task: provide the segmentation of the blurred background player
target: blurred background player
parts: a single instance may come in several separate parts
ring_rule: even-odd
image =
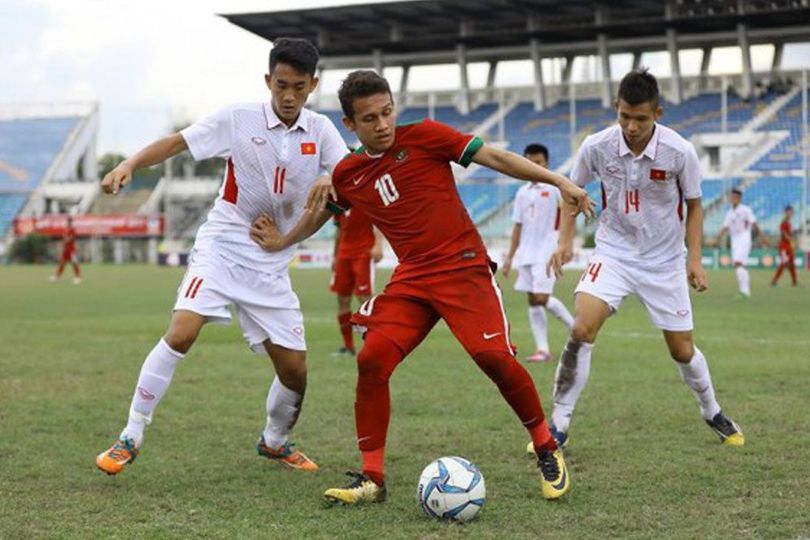
[[[546,264],[557,246],[560,215],[560,193],[556,187],[538,182],[531,182],[520,187],[515,197],[512,218],[514,224],[509,251],[504,261],[503,273],[506,278],[514,265],[518,274],[514,289],[527,293],[529,307],[528,311],[531,330],[536,344],[535,352],[526,358],[526,362],[544,362],[552,358],[548,341],[547,309],[570,330],[573,323],[573,317],[562,302],[552,295],[556,277],[547,272]],[[543,167],[548,169],[549,159],[547,147],[539,144],[529,144],[524,151],[524,157]]]
[[[375,264],[381,260],[383,255],[382,249],[381,236],[373,226],[369,218],[360,210],[352,210],[340,215],[335,215],[336,230],[332,280],[330,290],[336,293],[338,302],[337,318],[344,345],[332,355],[354,355],[355,351],[351,321],[351,300],[353,294],[361,304],[369,299],[374,291]]]
[[[742,298],[750,298],[751,294],[750,281],[750,275],[746,267],[752,244],[752,231],[756,234],[763,246],[769,245],[758,226],[753,211],[749,206],[742,204],[742,191],[736,188],[731,191],[731,202],[732,206],[727,212],[721,229],[714,244],[720,246],[726,233],[730,235],[732,261],[734,266],[740,294]]]
[[[683,381],[691,389],[699,404],[701,416],[725,445],[744,445],[744,437],[738,426],[720,411],[705,356],[693,343],[693,317],[689,284],[699,292],[707,289],[707,279],[701,262],[702,236],[701,173],[697,153],[692,145],[673,130],[657,123],[662,114],[657,79],[645,69],[627,73],[621,81],[616,102],[617,124],[587,137],[576,155],[571,173],[572,180],[582,187],[599,178],[603,191],[603,207],[595,239],[596,248],[575,290],[575,320],[570,337],[557,366],[551,429],[560,445],[567,443],[569,424],[577,401],[588,380],[592,349],[600,329],[609,316],[615,313],[628,295],[635,294],[645,307],[653,325],[661,330],[671,356],[675,361]],[[559,245],[549,264],[559,277],[563,264],[571,260],[575,221],[563,204]],[[687,206],[685,231],[689,257],[685,261],[683,210],[683,197]]]
[[[307,40],[279,38],[274,41],[265,82],[272,96],[269,102],[232,105],[202,119],[182,131],[156,141],[116,167],[102,182],[104,190],[114,194],[130,181],[134,170],[161,162],[188,148],[196,161],[216,157],[227,160],[224,183],[211,211],[198,231],[187,272],[180,285],[169,328],[144,361],[131,404],[128,422],[114,445],[97,457],[96,466],[108,474],[117,474],[138,455],[146,426],[152,422],[153,412],[168,389],[177,366],[208,322],[229,323],[231,319],[230,305],[234,306],[245,340],[255,353],[269,356],[277,373],[268,392],[266,403],[267,420],[257,445],[258,454],[298,470],[313,471],[319,467],[289,442],[287,437],[299,417],[307,381],[305,331],[299,301],[291,286],[288,270],[295,247],[274,253],[263,251],[250,237],[250,224],[260,214],[273,214],[281,230],[287,230],[301,218],[312,214],[304,211],[305,197],[321,172],[331,172],[347,150],[335,126],[326,117],[303,108],[318,82],[315,74],[320,54]]]
[[[780,237],[778,245],[779,266],[772,279],[771,285],[775,286],[785,268],[789,270],[791,275],[792,285],[797,287],[797,277],[795,263],[794,239],[792,226],[793,208],[789,205],[785,207],[783,220],[780,225]]]
[[[328,501],[351,504],[385,501],[384,465],[386,437],[391,413],[389,380],[397,366],[420,344],[442,318],[476,364],[494,383],[530,435],[536,452],[542,494],[547,500],[562,497],[570,490],[570,479],[562,453],[551,436],[533,380],[516,358],[509,336],[509,326],[495,278],[496,266],[488,259],[487,250],[459,196],[450,164],[451,160],[465,166],[474,162],[518,179],[542,181],[557,185],[574,211],[594,212],[586,193],[564,177],[543,168],[518,155],[486,145],[477,137],[463,134],[432,119],[396,127],[396,113],[389,83],[374,71],[352,71],[343,82],[338,93],[346,127],[356,133],[363,146],[345,158],[336,168],[332,180],[338,200],[329,207],[338,213],[350,208],[363,210],[389,242],[400,261],[384,291],[361,306],[351,322],[366,329],[363,346],[357,356],[358,374],[355,407],[357,441],[363,460],[363,472],[351,473],[353,480],[346,488],[331,488],[324,493]],[[253,227],[265,249],[283,249],[315,233],[319,223],[302,222],[286,235],[280,235],[271,218],[260,218]],[[322,213],[320,225],[329,219],[327,211]]]
[[[50,276],[49,281],[56,282],[61,276],[66,264],[70,263],[74,273],[73,284],[78,284],[81,282],[80,269],[77,261],[75,239],[76,241],[76,233],[73,224],[72,216],[68,216],[65,230],[62,241],[62,249],[57,269],[54,275]]]

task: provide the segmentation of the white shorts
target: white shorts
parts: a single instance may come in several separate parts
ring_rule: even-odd
[[[621,263],[611,258],[595,255],[591,258],[576,287],[575,294],[583,292],[599,298],[609,305],[612,312],[616,312],[626,296],[634,293],[646,308],[652,324],[661,330],[676,331],[691,331],[693,327],[692,309],[685,267],[672,269],[652,270]]]
[[[748,264],[748,258],[752,247],[750,238],[747,238],[738,240],[732,239],[731,244],[732,262],[741,264],[744,266]]]
[[[174,310],[186,310],[202,315],[210,322],[230,324],[232,316],[228,306],[233,305],[244,337],[251,349],[258,354],[266,354],[263,342],[269,339],[273,344],[297,351],[306,351],[303,319],[298,298],[292,289],[289,275],[264,273],[235,263],[216,254],[204,253],[194,250],[190,257],[189,266],[179,288]]]
[[[514,286],[515,290],[529,293],[544,294],[552,294],[556,279],[552,271],[550,278],[546,272],[546,264],[533,264],[531,265],[523,265],[517,267],[518,276]]]

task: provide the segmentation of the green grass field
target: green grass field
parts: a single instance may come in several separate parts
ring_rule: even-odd
[[[392,382],[393,415],[388,446],[388,503],[359,508],[325,507],[320,496],[326,488],[345,483],[344,471],[359,466],[353,425],[354,361],[328,355],[339,345],[332,297],[326,290],[326,271],[293,271],[307,323],[310,379],[307,400],[293,440],[322,466],[317,474],[289,472],[257,456],[253,446],[264,422],[264,403],[272,372],[268,359],[250,354],[237,327],[209,326],[177,372],[171,389],[159,407],[138,460],[121,475],[111,478],[95,470],[94,457],[115,439],[126,419],[129,402],[142,360],[165,329],[182,270],[140,266],[86,266],[82,285],[47,283],[50,267],[0,266],[0,538],[385,538],[797,538],[810,537],[810,288],[768,287],[769,273],[752,271],[754,300],[735,300],[733,272],[711,272],[711,291],[695,297],[696,339],[709,360],[721,405],[745,430],[748,445],[740,449],[722,447],[700,418],[697,406],[636,299],[629,299],[618,316],[607,322],[595,350],[591,381],[578,406],[567,456],[574,483],[571,495],[553,504],[542,500],[533,461],[523,454],[527,436],[496,390],[442,324],[397,371]],[[461,527],[424,518],[414,499],[421,468],[440,455],[463,455],[478,465],[486,479],[488,501],[476,520]],[[532,349],[524,298],[506,285],[505,296],[515,339],[523,355]],[[546,405],[550,405],[553,365],[529,366]],[[570,306],[574,273],[559,282],[556,294]],[[552,344],[557,352],[565,339],[561,326],[550,318]]]

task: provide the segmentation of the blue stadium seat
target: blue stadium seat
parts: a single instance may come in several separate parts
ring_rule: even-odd
[[[78,124],[80,117],[65,117],[61,118],[45,118],[4,120],[0,121],[0,178],[0,237],[7,231],[12,220],[22,208],[29,196],[43,180],[47,171],[67,141],[68,137]]]

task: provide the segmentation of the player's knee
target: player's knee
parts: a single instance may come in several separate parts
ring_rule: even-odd
[[[513,356],[505,352],[495,351],[488,351],[476,354],[473,358],[478,367],[496,384],[500,384],[504,381],[510,378],[512,373],[519,365]]]
[[[365,342],[357,357],[358,375],[359,380],[365,383],[378,384],[387,384],[396,366],[401,358],[401,354],[392,343],[385,343],[373,338]]]
[[[680,363],[689,363],[694,355],[694,349],[691,342],[685,342],[670,348],[670,355],[673,360]]]
[[[548,302],[549,295],[543,294],[529,294],[529,304],[532,306],[546,306]]]
[[[571,337],[574,341],[582,343],[593,343],[595,340],[597,332],[595,327],[589,325],[578,318],[575,321],[571,331]]]
[[[199,333],[199,329],[186,325],[172,325],[164,337],[166,342],[173,350],[183,354],[187,353],[195,341]]]
[[[287,363],[277,367],[277,375],[282,384],[286,387],[302,393],[306,386],[307,378],[307,366],[305,360]]]

